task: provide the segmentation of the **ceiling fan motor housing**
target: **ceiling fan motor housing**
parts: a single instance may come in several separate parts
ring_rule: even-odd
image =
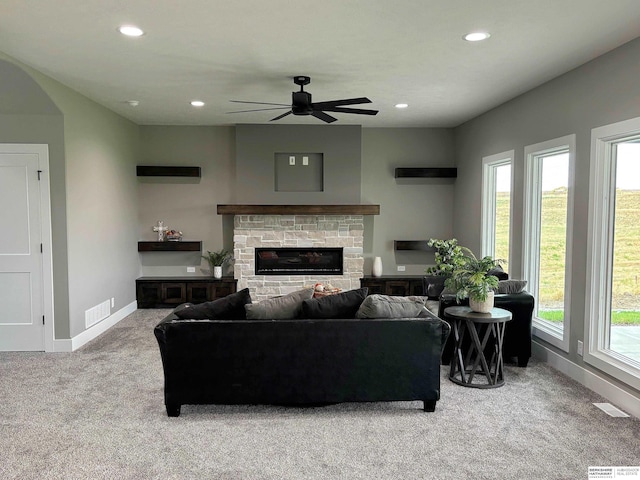
[[[292,113],[295,115],[309,115],[313,112],[312,105],[312,97],[310,93],[302,91],[297,92],[292,92]]]

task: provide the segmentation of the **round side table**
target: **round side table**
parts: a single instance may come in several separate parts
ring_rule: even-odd
[[[457,306],[446,308],[444,312],[445,318],[451,321],[454,337],[454,352],[451,361],[449,379],[462,386],[478,388],[496,388],[504,385],[504,376],[502,347],[506,322],[510,321],[512,317],[511,312],[500,308],[493,308],[490,313],[482,313],[474,312],[468,307]],[[469,349],[465,351],[465,340],[467,335],[470,339]]]

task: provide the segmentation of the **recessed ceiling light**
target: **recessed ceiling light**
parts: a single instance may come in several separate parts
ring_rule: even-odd
[[[138,106],[140,102],[137,100],[127,100],[126,102],[129,106],[133,107],[137,107]]]
[[[118,28],[119,32],[124,35],[134,37],[138,37],[143,35],[144,31],[138,27],[133,25],[123,25]]]
[[[399,103],[395,105],[395,108],[402,109],[407,108],[408,106],[408,104],[404,103]]]
[[[463,38],[465,39],[464,40],[472,42],[480,41],[488,39],[491,35],[487,32],[473,32],[466,34]]]
[[[192,106],[197,107],[201,107],[205,105],[206,104],[202,101],[198,100],[194,100],[190,102]]]

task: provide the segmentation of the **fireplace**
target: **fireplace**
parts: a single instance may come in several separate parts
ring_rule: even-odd
[[[343,275],[343,248],[333,248],[309,247],[307,248],[255,248],[255,275]]]

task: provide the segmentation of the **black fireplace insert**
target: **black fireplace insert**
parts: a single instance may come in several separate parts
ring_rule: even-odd
[[[332,275],[343,275],[343,248],[323,248],[295,248],[255,248],[255,275],[311,275],[315,274]]]

